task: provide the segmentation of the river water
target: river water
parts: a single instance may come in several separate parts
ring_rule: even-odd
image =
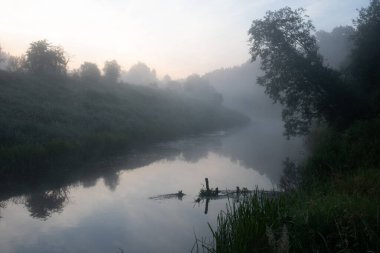
[[[218,213],[225,208],[227,199],[211,200],[206,208],[205,202],[194,203],[205,177],[209,178],[211,187],[222,189],[233,189],[237,186],[270,190],[276,188],[281,176],[282,164],[286,157],[298,160],[304,157],[302,139],[287,141],[282,135],[282,123],[277,120],[263,122],[254,121],[248,126],[242,128],[189,137],[133,150],[113,161],[104,161],[97,164],[96,172],[86,175],[81,175],[58,187],[42,187],[37,190],[26,190],[23,194],[13,196],[0,202],[0,251],[5,252],[122,252],[186,252],[190,252],[195,242],[195,236],[199,239],[208,240],[210,233],[208,223],[215,226]],[[158,195],[175,193],[180,190],[187,194],[181,198],[150,198]]]

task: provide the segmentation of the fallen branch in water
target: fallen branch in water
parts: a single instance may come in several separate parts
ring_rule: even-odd
[[[151,199],[158,200],[162,199],[166,199],[177,198],[180,200],[182,200],[183,196],[187,195],[183,193],[182,190],[180,190],[176,193],[173,193],[169,194],[159,195],[151,197],[148,198]]]

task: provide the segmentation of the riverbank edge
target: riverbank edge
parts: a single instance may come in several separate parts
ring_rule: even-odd
[[[92,82],[83,80],[78,80],[73,77],[60,78],[56,77],[40,77],[24,73],[15,73],[0,71],[0,103],[1,107],[0,124],[0,185],[19,180],[29,180],[55,172],[75,170],[79,165],[122,153],[136,146],[149,145],[160,141],[171,140],[189,135],[219,130],[246,124],[250,121],[246,116],[225,107],[221,104],[215,102],[196,100],[184,94],[178,94],[169,90],[151,86],[140,86],[123,83]]]
[[[357,122],[343,132],[329,128],[319,129],[310,136],[309,140],[312,144],[312,156],[302,164],[296,164],[288,160],[284,162],[285,168],[285,174],[281,182],[286,189],[284,193],[275,198],[269,198],[263,193],[259,191],[238,205],[231,204],[219,214],[216,228],[210,227],[212,234],[212,243],[200,242],[202,252],[380,252],[380,182],[379,149],[378,141],[380,136],[379,119]]]
[[[0,147],[0,154],[1,165],[0,176],[1,179],[0,186],[9,186],[19,181],[30,180],[30,177],[45,177],[51,173],[59,175],[63,173],[68,174],[72,169],[101,160],[119,156],[127,153],[134,149],[138,149],[165,141],[171,141],[176,139],[194,135],[193,132],[169,131],[159,135],[151,135],[147,134],[140,136],[136,135],[132,136],[126,134],[114,133],[108,133],[88,136],[75,140],[53,140],[46,144],[21,144],[8,147]],[[207,129],[203,129],[199,134],[211,133],[216,131],[225,130],[232,130],[246,125],[250,122],[248,120],[222,127]]]

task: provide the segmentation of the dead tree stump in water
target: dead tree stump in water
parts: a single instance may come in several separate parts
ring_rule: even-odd
[[[210,198],[206,198],[205,209],[204,214],[207,214],[208,213],[208,209],[210,200]]]
[[[210,193],[209,183],[208,178],[205,178],[206,188],[206,192],[209,193]]]

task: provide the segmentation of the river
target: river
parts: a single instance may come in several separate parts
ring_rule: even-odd
[[[4,253],[11,252],[93,252],[190,252],[196,237],[207,241],[211,234],[207,223],[215,226],[218,213],[225,208],[227,199],[212,200],[208,203],[207,210],[204,202],[195,203],[196,196],[204,183],[204,178],[209,178],[211,187],[222,189],[233,189],[238,186],[250,189],[258,188],[268,190],[275,189],[281,176],[282,164],[286,157],[298,160],[305,156],[302,139],[288,141],[282,135],[282,125],[281,121],[254,121],[248,126],[241,128],[188,137],[174,141],[158,143],[147,147],[132,150],[112,161],[103,161],[91,166],[97,166],[93,173],[81,175],[64,183],[58,187],[41,187],[12,196],[0,202],[0,251]],[[180,198],[150,198],[162,194],[177,193],[180,189],[187,195]]]

